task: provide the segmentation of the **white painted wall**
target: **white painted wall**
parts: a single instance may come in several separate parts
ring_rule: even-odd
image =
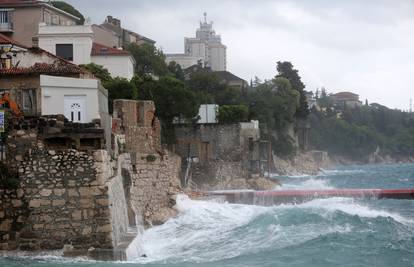
[[[199,114],[198,114],[200,118],[197,123],[201,124],[206,123],[217,123],[218,121],[217,115],[218,113],[219,106],[215,104],[201,104],[199,110]]]
[[[180,65],[182,69],[185,69],[198,63],[198,60],[203,59],[200,57],[196,57],[188,55],[182,54],[167,54],[166,57],[166,64],[168,64],[173,61],[174,61]]]
[[[41,99],[41,115],[49,115],[64,114],[64,96],[86,96],[86,122],[90,122],[94,119],[100,119],[101,117],[100,112],[107,112],[108,108],[107,93],[105,89],[101,86],[99,81],[94,79],[84,79],[61,77],[44,75],[40,75]]]
[[[94,34],[90,25],[62,26],[51,26],[40,23],[39,25],[38,42],[39,47],[53,54],[56,54],[56,44],[73,44],[73,63],[78,64],[87,64],[91,63],[91,53]]]
[[[113,55],[106,56],[104,55],[94,55],[91,57],[91,61],[96,64],[101,65],[108,70],[113,78],[118,77],[125,78],[129,80],[133,78],[134,72],[134,68],[135,62],[132,56],[126,55],[119,55],[121,56]]]
[[[214,44],[209,47],[210,53],[210,59],[211,69],[214,71],[225,71],[226,69],[226,48],[224,45],[218,44]]]

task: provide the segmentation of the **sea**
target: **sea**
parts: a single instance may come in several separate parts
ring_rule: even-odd
[[[356,199],[335,197],[324,199],[316,199],[300,204],[287,204],[269,207],[192,200],[184,195],[180,195],[177,202],[177,207],[180,212],[177,217],[169,220],[165,224],[148,229],[141,235],[138,243],[145,257],[138,257],[127,262],[101,262],[88,260],[84,258],[63,258],[60,251],[46,252],[34,255],[23,252],[1,254],[0,266],[15,267],[19,266],[32,267],[91,267],[170,266],[195,266],[200,267],[235,266],[367,266],[381,267],[414,266],[414,200],[372,199]],[[373,165],[338,167],[334,170],[325,170],[314,176],[294,176],[274,177],[281,181],[282,187],[275,190],[355,188],[381,188],[385,189],[414,188],[414,164],[400,164],[398,165]]]

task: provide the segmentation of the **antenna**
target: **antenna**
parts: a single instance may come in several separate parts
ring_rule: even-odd
[[[204,23],[208,23],[207,22],[206,18],[207,14],[206,12],[203,13],[204,17]]]

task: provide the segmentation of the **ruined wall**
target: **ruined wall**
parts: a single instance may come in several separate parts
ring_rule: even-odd
[[[42,127],[31,125],[31,121],[25,126],[26,130],[12,130],[9,134],[7,145],[9,168],[17,171],[18,177],[12,181],[18,182],[7,187],[3,182],[0,191],[0,249],[17,249],[27,250],[50,249],[60,249],[67,244],[71,244],[75,250],[85,251],[91,247],[102,249],[111,249],[117,246],[127,229],[124,222],[129,222],[125,212],[126,203],[122,180],[107,151],[92,149],[89,145],[81,146],[81,150],[69,149],[56,140],[57,136],[66,139],[62,132],[55,132],[54,142],[50,143],[46,137],[51,137],[51,124],[55,125],[56,120],[38,120],[37,123],[47,123]],[[95,137],[102,134],[102,129],[72,128],[64,124],[60,126],[68,135],[75,135],[80,129],[83,136]]]
[[[159,121],[155,116],[155,107],[152,101],[117,100],[115,99],[113,107],[113,115],[115,123],[118,123],[113,129],[116,134],[125,134],[125,152],[131,152],[152,153],[156,151],[161,151],[161,141],[160,137],[161,131],[161,126]]]
[[[112,159],[108,152],[104,149],[104,131],[95,124],[82,124],[68,123],[58,117],[43,117],[14,125],[20,127],[11,131],[7,140],[8,167],[18,172],[17,185],[10,189],[0,186],[0,249],[21,249],[26,250],[49,249],[60,249],[67,244],[72,245],[75,252],[87,251],[92,248],[114,254],[137,234],[129,232],[136,223],[135,218],[142,217],[147,226],[159,224],[176,215],[172,208],[175,203],[174,196],[179,190],[180,157],[161,148],[159,123],[154,114],[154,106],[152,102],[122,101],[115,106],[119,117],[114,118],[113,131],[113,141],[124,140],[119,144],[121,152],[114,153],[116,160]]]
[[[259,172],[258,168],[260,131],[259,133],[258,123],[248,122],[249,123],[225,124],[205,124],[190,126],[186,125],[176,126],[175,131],[177,142],[175,146],[175,150],[184,160],[190,157],[192,161],[190,173],[193,181],[200,186],[204,183],[213,184],[223,180],[235,178],[248,178],[250,174]]]
[[[114,100],[114,119],[113,130],[117,140],[125,140],[124,149],[131,157],[132,168],[130,171],[130,180],[129,194],[132,208],[135,214],[141,215],[146,225],[159,224],[172,217],[174,213],[171,208],[174,204],[173,197],[179,190],[180,181],[181,161],[180,157],[171,152],[161,148],[160,139],[161,139],[160,124],[154,114],[155,110],[154,102],[150,101]]]
[[[148,225],[155,225],[160,224],[175,214],[170,208],[175,204],[174,195],[178,193],[180,189],[180,178],[181,160],[179,156],[170,152],[163,155],[157,155],[141,153],[136,153],[132,161],[133,167],[131,194],[131,202],[136,212],[141,212],[144,222]]]
[[[113,246],[111,233],[112,229],[110,218],[108,195],[108,186],[98,182],[95,158],[92,154],[73,150],[59,151],[40,149],[32,149],[24,155],[19,165],[19,185],[17,190],[4,190],[1,208],[5,214],[2,224],[1,231],[3,242],[8,242],[9,249],[19,248],[24,250],[45,249],[61,249],[64,244],[72,244],[76,248],[87,248],[92,247],[109,248]],[[110,163],[105,161],[100,164]]]

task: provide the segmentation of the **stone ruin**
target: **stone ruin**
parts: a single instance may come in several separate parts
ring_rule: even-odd
[[[174,196],[180,189],[179,185],[180,159],[177,155],[162,149],[160,142],[160,124],[154,113],[154,103],[146,101],[116,100],[114,104],[114,113],[111,148],[106,148],[105,131],[98,121],[86,124],[70,123],[62,116],[48,116],[27,118],[14,122],[6,143],[6,165],[15,176],[10,178],[16,183],[6,183],[2,181],[0,185],[0,250],[44,250],[65,248],[66,255],[87,255],[100,259],[126,259],[128,245],[138,234],[138,228],[162,223],[175,214],[171,207],[175,204]]]

